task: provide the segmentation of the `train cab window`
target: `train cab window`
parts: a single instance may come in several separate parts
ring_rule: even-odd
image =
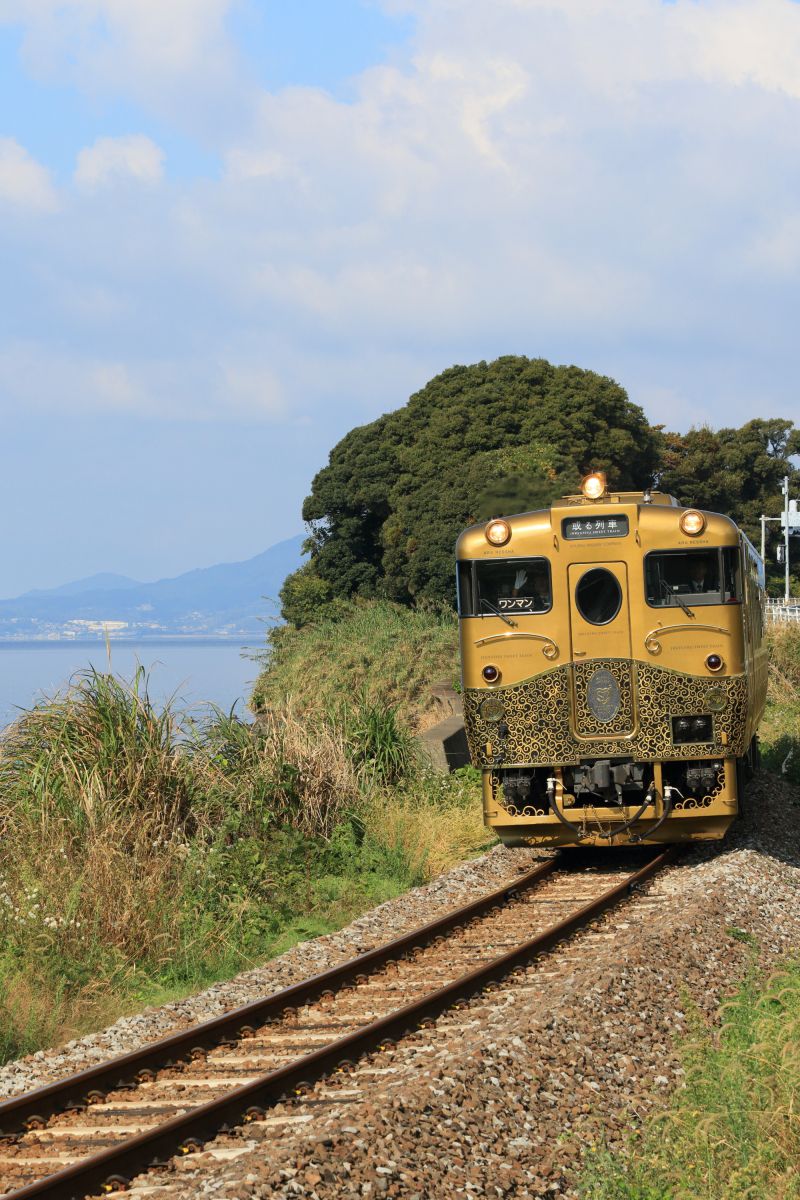
[[[535,614],[548,611],[552,605],[552,594],[549,563],[544,557],[510,560],[491,560],[459,563],[458,576],[459,612],[460,616],[483,616],[497,614],[504,616]]]
[[[741,598],[741,575],[738,550],[734,548],[654,552],[645,557],[646,596],[648,604],[656,607],[685,605],[689,603],[699,605],[738,602]]]
[[[607,624],[615,618],[622,606],[622,591],[618,580],[611,572],[604,568],[594,568],[582,575],[575,589],[575,598],[578,609],[583,619],[589,623],[599,625]]]

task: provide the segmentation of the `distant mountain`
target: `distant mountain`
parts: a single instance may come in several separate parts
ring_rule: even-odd
[[[121,575],[107,572],[97,574],[52,588],[46,589],[33,589],[23,594],[19,599],[36,598],[50,596],[71,596],[89,592],[112,591],[138,586],[140,581]]]
[[[0,638],[43,638],[100,636],[106,627],[114,637],[167,636],[171,635],[236,636],[263,633],[265,619],[278,617],[278,593],[287,575],[302,565],[302,534],[275,545],[252,559],[193,570],[176,577],[145,584],[106,573],[57,588],[27,593],[19,598],[0,601]]]

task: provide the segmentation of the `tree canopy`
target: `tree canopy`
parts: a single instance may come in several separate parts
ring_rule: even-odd
[[[518,356],[505,356],[494,361],[450,368],[434,378],[403,407],[347,434],[331,451],[329,464],[316,475],[302,511],[310,530],[311,561],[288,579],[281,594],[285,618],[298,625],[313,619],[314,613],[353,597],[383,597],[409,604],[423,599],[453,603],[453,547],[460,530],[478,520],[542,507],[574,487],[589,469],[605,469],[611,488],[639,490],[656,482],[686,503],[731,514],[755,539],[761,511],[778,512],[779,480],[792,470],[788,457],[800,451],[800,434],[789,421],[756,419],[737,429],[698,429],[681,436],[651,425],[619,384],[591,371]]]

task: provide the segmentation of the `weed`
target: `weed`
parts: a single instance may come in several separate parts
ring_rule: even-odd
[[[670,1110],[655,1121],[618,1156],[603,1151],[589,1158],[579,1194],[587,1200],[654,1200],[703,1197],[707,1200],[796,1200],[800,1195],[800,1179],[796,1170],[800,1155],[800,1057],[797,1046],[797,1030],[800,1023],[800,963],[793,963],[763,982],[751,977],[723,1010],[723,1023],[716,1043],[707,1032],[697,1033],[685,1046],[686,1085],[676,1096]]]

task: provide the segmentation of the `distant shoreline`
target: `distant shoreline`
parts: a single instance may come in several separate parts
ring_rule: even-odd
[[[248,635],[224,636],[195,634],[189,635],[171,634],[161,635],[128,637],[110,636],[109,641],[112,646],[163,645],[225,645],[238,644],[244,648],[250,648],[245,645]],[[101,636],[91,638],[71,638],[67,637],[28,639],[0,638],[0,649],[24,649],[74,646],[79,647],[105,646],[105,638]],[[254,633],[251,638],[256,639],[263,635]]]

